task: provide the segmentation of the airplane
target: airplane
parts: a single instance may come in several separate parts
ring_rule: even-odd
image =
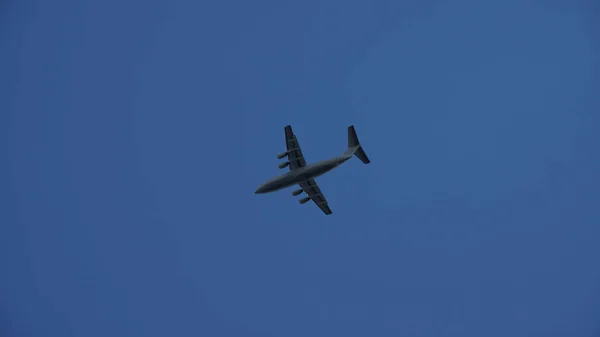
[[[294,185],[299,185],[300,189],[293,191],[292,196],[298,196],[304,192],[308,196],[299,200],[299,204],[304,204],[311,200],[327,215],[333,214],[327,201],[316,182],[315,178],[324,174],[332,170],[348,160],[354,155],[365,164],[369,164],[370,162],[358,139],[355,129],[353,125],[349,126],[347,131],[348,135],[348,147],[341,155],[315,163],[307,165],[298,141],[292,130],[291,125],[284,126],[286,146],[286,151],[278,154],[276,158],[281,159],[287,157],[287,161],[279,165],[280,170],[289,166],[289,172],[270,179],[256,189],[255,194],[261,194],[273,192]]]

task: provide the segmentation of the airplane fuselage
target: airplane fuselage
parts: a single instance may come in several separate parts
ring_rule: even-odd
[[[255,192],[258,194],[274,192],[299,183],[322,175],[332,170],[351,158],[352,158],[352,155],[344,155],[325,160],[292,170],[286,173],[270,179],[260,186]]]

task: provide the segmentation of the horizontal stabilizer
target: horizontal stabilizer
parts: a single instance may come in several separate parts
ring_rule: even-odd
[[[360,160],[365,164],[369,164],[370,161],[360,143],[353,125],[348,127],[348,148],[347,152],[350,152],[356,156]]]

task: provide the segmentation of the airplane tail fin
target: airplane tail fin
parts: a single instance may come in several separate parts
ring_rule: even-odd
[[[348,127],[348,148],[344,154],[350,155],[354,155],[365,164],[369,164],[370,161],[362,147],[358,139],[355,129],[353,125]]]

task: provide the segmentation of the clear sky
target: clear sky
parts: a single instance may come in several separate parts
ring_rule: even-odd
[[[12,1],[0,4],[0,335],[11,337],[305,336],[516,337],[595,337],[600,335],[600,31],[598,6],[589,1],[466,0],[446,1],[287,1],[100,0]],[[275,155],[285,148],[283,127],[291,123],[309,163],[339,154],[346,148],[346,126],[353,124],[372,163],[365,166],[355,158],[318,180],[334,214],[326,217],[312,204],[299,205],[289,189],[265,196],[252,193],[261,183],[280,172]]]

